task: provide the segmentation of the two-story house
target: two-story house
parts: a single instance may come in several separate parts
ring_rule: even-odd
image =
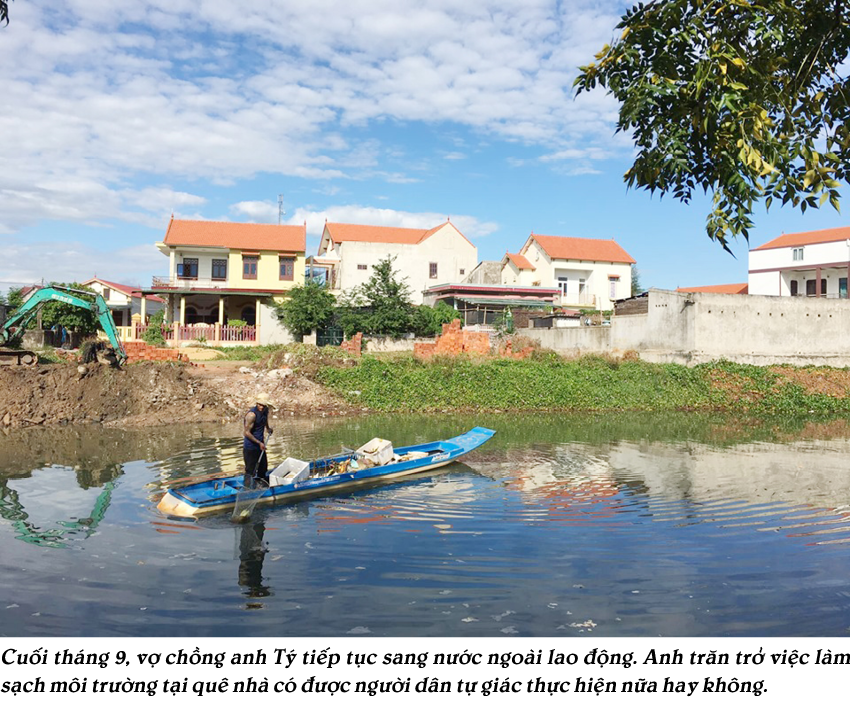
[[[172,323],[170,337],[175,341],[204,339],[209,343],[248,343],[265,344],[290,342],[291,338],[274,315],[273,304],[282,302],[291,288],[304,282],[306,224],[300,226],[181,220],[171,218],[164,240],[155,246],[169,258],[169,276],[154,278],[151,289],[141,292],[156,294],[166,299],[166,320]]]
[[[503,259],[502,283],[559,288],[560,294],[559,305],[564,306],[574,306],[605,310],[613,309],[613,302],[631,296],[631,267],[636,261],[614,240],[551,236],[532,233],[517,255],[508,253]]]
[[[411,299],[414,304],[422,304],[424,290],[440,283],[462,281],[477,265],[477,249],[449,220],[431,229],[417,229],[334,223],[325,224],[317,255],[312,262],[326,269],[331,291],[345,291],[364,283],[371,277],[374,265],[389,256],[394,258],[393,267],[401,279],[405,279],[411,291]]]
[[[789,234],[785,234],[749,251],[748,291],[752,295],[796,296],[839,298],[848,298],[847,284],[850,277],[850,226],[823,230]]]

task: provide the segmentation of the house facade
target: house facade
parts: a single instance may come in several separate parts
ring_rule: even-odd
[[[146,322],[147,317],[162,309],[165,304],[165,300],[152,294],[144,295],[146,319],[142,320],[142,301],[143,297],[138,288],[95,277],[81,283],[82,285],[90,288],[100,294],[106,302],[116,326],[124,337],[128,336],[130,327],[136,322]]]
[[[449,220],[429,230],[334,223],[325,224],[317,256],[311,259],[313,270],[322,266],[326,272],[325,277],[332,291],[342,292],[365,283],[372,275],[374,266],[383,258],[394,257],[393,268],[411,289],[411,299],[414,304],[422,304],[424,290],[441,283],[462,281],[478,265],[477,249]]]
[[[848,281],[850,277],[850,227],[785,234],[749,251],[748,292],[753,295],[792,296],[836,298],[848,298]]]
[[[166,322],[170,324],[170,343],[178,345],[181,341],[204,340],[210,344],[266,344],[291,342],[291,337],[274,316],[273,304],[282,302],[293,287],[304,282],[306,237],[306,226],[179,220],[171,218],[164,240],[155,245],[169,260],[168,275],[154,278],[151,288],[139,292],[153,294],[165,299]]]
[[[572,306],[602,310],[612,310],[614,301],[631,296],[631,267],[636,261],[614,240],[551,236],[532,233],[517,255],[508,254],[503,260],[502,279],[503,283],[557,288],[560,293],[557,304],[563,306]]]

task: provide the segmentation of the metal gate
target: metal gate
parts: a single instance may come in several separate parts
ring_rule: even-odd
[[[338,346],[344,341],[344,336],[342,328],[332,325],[322,329],[317,329],[316,345],[320,347],[325,346]]]

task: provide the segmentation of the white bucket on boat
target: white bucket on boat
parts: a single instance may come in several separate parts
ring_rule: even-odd
[[[269,473],[269,486],[275,486],[292,484],[306,480],[309,476],[309,462],[303,461],[289,457]]]
[[[394,453],[392,444],[390,441],[379,438],[374,438],[356,450],[358,460],[362,458],[373,465],[377,466],[384,465],[390,462],[393,458]]]

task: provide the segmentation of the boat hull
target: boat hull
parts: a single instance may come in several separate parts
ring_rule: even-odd
[[[382,466],[328,476],[312,476],[303,482],[269,487],[256,500],[256,506],[290,503],[324,495],[397,481],[409,476],[443,467],[457,461],[489,440],[496,432],[482,427],[476,427],[464,434],[448,440],[399,448],[395,451],[397,455],[424,454],[424,456],[401,462],[392,462]],[[232,510],[239,492],[245,490],[241,478],[230,477],[203,482],[177,489],[169,489],[158,504],[159,511],[169,516],[198,517]],[[313,461],[310,465],[312,473],[320,473],[336,464],[352,458],[351,453]]]

